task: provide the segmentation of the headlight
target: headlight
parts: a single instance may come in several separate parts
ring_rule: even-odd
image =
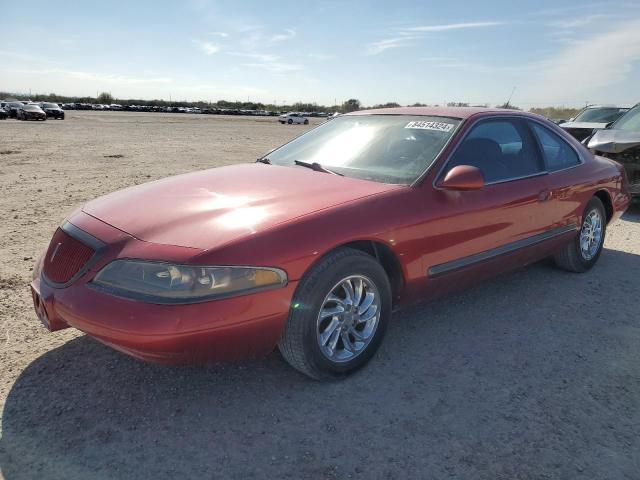
[[[284,286],[288,283],[285,271],[275,268],[235,266],[194,266],[135,260],[116,260],[104,267],[92,281],[93,285],[117,295],[154,303],[171,304],[192,303],[245,294],[265,289]]]

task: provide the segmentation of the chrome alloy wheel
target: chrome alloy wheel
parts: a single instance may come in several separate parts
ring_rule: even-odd
[[[323,301],[317,320],[316,336],[322,353],[330,360],[334,362],[345,362],[351,360],[363,352],[373,338],[379,322],[380,314],[380,295],[376,286],[369,278],[359,275],[354,275],[346,278],[337,283]]]
[[[588,261],[592,259],[597,253],[600,247],[600,243],[602,238],[602,218],[600,212],[596,209],[591,209],[585,217],[580,234],[580,248],[583,258]]]

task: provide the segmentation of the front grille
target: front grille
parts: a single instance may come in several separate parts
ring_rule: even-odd
[[[579,141],[581,141],[588,137],[592,133],[593,129],[575,128],[567,128],[566,131]]]
[[[623,152],[615,154],[606,154],[606,156],[622,164],[625,169],[629,184],[629,192],[634,195],[640,194],[640,148],[636,147],[628,149]]]
[[[51,241],[44,260],[43,271],[46,277],[51,281],[55,283],[65,283],[71,280],[91,258],[95,252],[92,248],[88,246],[71,236],[58,227]]]

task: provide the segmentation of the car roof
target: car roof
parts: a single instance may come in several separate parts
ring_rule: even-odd
[[[630,109],[631,107],[627,105],[623,106],[614,105],[612,104],[602,105],[598,104],[600,105],[589,105],[584,108],[587,109],[603,109],[607,108],[622,109]]]
[[[479,114],[508,113],[531,117],[540,117],[537,115],[517,110],[509,109],[482,107],[400,107],[398,108],[390,108],[363,110],[349,113],[345,115],[404,115],[427,116],[438,116],[463,119]]]

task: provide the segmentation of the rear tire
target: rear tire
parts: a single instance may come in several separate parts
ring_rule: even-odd
[[[587,271],[593,267],[601,254],[606,232],[606,215],[604,206],[599,198],[593,197],[586,206],[582,219],[582,224],[580,230],[573,241],[567,245],[553,257],[555,262],[558,267],[567,271],[578,273],[582,273]]]
[[[308,125],[309,124],[309,120],[307,119],[305,119],[304,122],[305,125]]]
[[[391,289],[389,280],[382,266],[371,256],[361,251],[349,248],[340,248],[330,253],[304,275],[296,290],[287,322],[278,343],[279,350],[290,365],[311,378],[322,381],[334,380],[343,378],[365,365],[374,355],[381,343],[391,316]],[[351,296],[344,287],[345,283],[353,287]]]

